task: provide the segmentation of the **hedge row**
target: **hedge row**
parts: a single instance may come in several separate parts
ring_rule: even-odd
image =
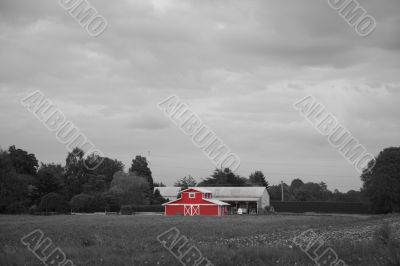
[[[332,213],[355,214],[371,214],[372,210],[368,204],[360,202],[356,203],[338,202],[314,202],[292,201],[285,202],[277,201],[271,201],[271,204],[276,212],[283,212],[302,213],[306,212],[325,213]]]
[[[123,205],[120,210],[121,214],[125,215],[129,215],[140,212],[164,212],[164,206],[160,205]]]

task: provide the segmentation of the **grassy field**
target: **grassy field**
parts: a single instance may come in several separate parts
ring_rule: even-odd
[[[0,265],[44,265],[20,242],[20,238],[36,229],[41,229],[46,237],[50,238],[55,246],[59,246],[76,265],[181,265],[179,261],[157,241],[157,236],[173,227],[177,228],[215,265],[316,265],[301,250],[292,243],[293,238],[308,229],[312,229],[325,240],[326,247],[332,247],[338,255],[348,265],[390,265],[388,257],[400,254],[397,244],[385,244],[385,239],[398,239],[400,230],[400,216],[317,216],[295,215],[200,217],[166,217],[154,215],[114,216],[95,215],[85,216],[34,216],[22,215],[12,216],[5,215],[0,217]],[[374,237],[384,222],[391,226],[392,232],[383,231]]]

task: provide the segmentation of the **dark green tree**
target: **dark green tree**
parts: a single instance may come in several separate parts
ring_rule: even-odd
[[[107,157],[103,157],[102,160],[101,164],[95,169],[89,172],[95,175],[103,175],[104,177],[104,181],[107,188],[109,188],[112,180],[115,173],[124,170],[124,164],[116,159],[111,159]]]
[[[291,191],[294,192],[298,189],[301,188],[304,184],[304,183],[301,179],[297,178],[295,179],[293,179],[290,186]]]
[[[47,164],[42,164],[38,171],[34,186],[35,186],[33,200],[36,203],[45,195],[52,192],[59,193],[63,188],[63,184],[62,180],[63,168],[59,165],[51,164],[45,165]]]
[[[154,187],[166,187],[166,185],[164,183],[160,182],[154,182],[153,185],[154,183]]]
[[[122,205],[132,204],[141,205],[145,205],[150,204],[153,193],[149,194],[149,185],[146,179],[140,176],[136,176],[132,173],[127,174],[122,172],[117,172],[114,176],[109,192],[113,193],[119,197]]]
[[[88,171],[84,164],[84,152],[80,149],[76,147],[73,151],[68,153],[66,160],[64,182],[66,190],[67,198],[70,199],[75,195],[80,194],[83,190],[83,186],[87,181],[87,173]]]
[[[102,193],[105,191],[106,187],[106,183],[105,181],[106,177],[102,175],[87,174],[87,182],[83,184],[82,189],[84,193],[92,194],[97,193]]]
[[[181,189],[186,189],[190,187],[195,187],[197,184],[196,180],[190,175],[189,176],[178,179],[175,183],[174,186],[179,187],[183,188]]]
[[[47,194],[42,197],[38,207],[39,211],[45,212],[49,212],[66,213],[70,211],[69,206],[67,202],[63,196],[57,193],[52,192]]]
[[[332,199],[332,192],[330,192],[327,188],[326,184],[324,182],[318,183],[309,182],[304,184],[300,187],[293,191],[293,193],[295,200],[302,201],[328,201]]]
[[[400,211],[400,147],[389,147],[380,152],[375,162],[370,161],[367,169],[364,170],[361,176],[361,180],[363,181],[363,189],[369,199],[373,209],[375,212],[380,213],[396,212]]]
[[[82,193],[81,194],[75,195],[71,200],[69,204],[71,206],[71,210],[74,212],[79,212],[86,213],[93,212],[93,210],[92,206],[94,202],[94,196]]]
[[[0,152],[0,213],[16,213],[26,211],[31,203],[30,196],[29,186],[31,182],[31,176],[17,174],[15,169],[13,163],[11,156],[6,152]]]
[[[271,200],[275,200],[280,201],[282,200],[282,184],[278,184],[280,185],[274,185],[270,186],[269,190],[268,190],[270,194]],[[291,201],[295,200],[295,199],[290,189],[290,185],[289,187],[286,183],[283,183],[284,201]]]
[[[149,167],[148,168],[148,163],[146,157],[143,157],[139,155],[132,160],[131,168],[130,166],[129,172],[133,173],[135,176],[139,176],[144,178],[149,184],[151,191],[153,194],[154,184],[152,176],[152,173]]]
[[[269,184],[267,180],[266,182],[266,178],[262,171],[255,171],[255,172],[250,174],[249,179],[250,182],[255,185],[262,186],[263,186],[268,189],[269,188]]]
[[[13,166],[17,174],[26,174],[34,176],[36,174],[38,166],[38,162],[34,154],[30,154],[27,152],[21,149],[16,149],[14,145],[9,147],[9,155]]]
[[[160,191],[157,189],[155,189],[153,196],[153,201],[152,203],[156,205],[158,205],[168,202],[168,200],[161,196]]]
[[[214,187],[223,186],[244,186],[248,184],[247,179],[240,176],[232,172],[229,168],[225,168],[224,170],[220,169],[215,169],[213,174],[199,183],[198,186],[216,186]]]

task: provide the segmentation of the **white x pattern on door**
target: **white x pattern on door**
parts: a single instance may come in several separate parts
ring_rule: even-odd
[[[184,205],[184,216],[191,216],[200,215],[200,206],[198,205]]]

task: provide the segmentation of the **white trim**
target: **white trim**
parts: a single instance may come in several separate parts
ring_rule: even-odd
[[[189,192],[188,195],[189,198],[192,199],[196,198],[196,192]]]
[[[198,205],[192,205],[192,216],[199,215],[200,215],[200,206]]]
[[[204,200],[215,204],[218,205],[223,206],[221,205],[229,206],[231,205],[227,203],[219,200],[213,199],[202,199]]]
[[[188,216],[188,213],[190,217],[191,215],[190,216],[191,210],[191,206],[189,205],[184,205],[184,216]]]
[[[200,216],[200,206],[195,204],[188,204],[184,205],[184,216]]]
[[[196,190],[197,192],[206,193],[210,193],[212,192],[206,189],[193,187],[188,187],[190,188],[185,189],[179,192],[183,193],[181,192],[186,192],[188,190]]]

